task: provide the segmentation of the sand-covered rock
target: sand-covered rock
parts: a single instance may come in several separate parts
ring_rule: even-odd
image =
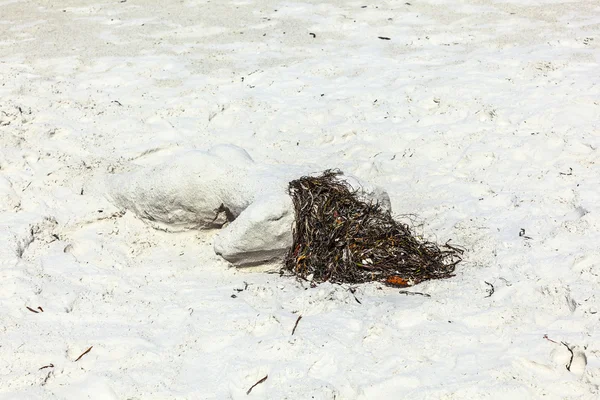
[[[129,173],[111,175],[108,180],[109,195],[118,207],[131,211],[156,228],[171,231],[219,228],[226,226],[216,237],[214,243],[215,252],[235,265],[244,266],[280,259],[291,245],[294,216],[293,204],[286,190],[290,181],[310,172],[310,168],[299,166],[266,165],[255,163],[244,149],[231,145],[217,145],[206,151],[192,150],[175,155],[158,165],[139,169]],[[347,176],[346,180],[353,187],[357,189],[364,200],[380,202],[385,209],[391,209],[389,197],[383,189],[361,182],[357,177]]]
[[[247,265],[258,264],[265,261],[282,258],[292,243],[292,230],[294,222],[294,212],[291,198],[286,194],[275,194],[268,196],[262,197],[248,207],[239,217],[226,227],[214,238],[214,251],[233,264]]]
[[[236,218],[253,200],[253,185],[249,180],[249,171],[254,163],[250,157],[243,149],[233,146],[219,146],[207,151],[193,150],[177,154],[163,163],[149,168],[142,168],[129,173],[112,175],[107,180],[109,193],[115,203],[120,207],[131,211],[157,228],[173,231],[201,228],[212,228],[224,223],[218,214],[229,214],[229,218]]]

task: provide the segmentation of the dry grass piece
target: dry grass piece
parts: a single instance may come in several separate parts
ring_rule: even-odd
[[[380,281],[392,286],[409,286],[427,280],[452,277],[456,265],[461,261],[462,249],[446,244],[441,249],[434,243],[418,239],[411,231],[408,225],[397,222],[388,211],[383,210],[379,204],[365,202],[358,199],[357,192],[346,182],[337,177],[343,173],[337,170],[328,170],[318,177],[305,176],[289,183],[289,193],[293,199],[296,220],[293,236],[293,245],[286,258],[282,272],[288,270],[300,278],[319,283],[327,281],[335,283],[360,283],[372,281]]]

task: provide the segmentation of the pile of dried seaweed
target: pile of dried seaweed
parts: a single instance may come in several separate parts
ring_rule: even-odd
[[[382,209],[380,205],[359,200],[356,192],[348,183],[338,178],[340,171],[327,170],[319,177],[306,176],[290,182],[289,191],[294,203],[296,223],[293,235],[293,245],[288,254],[282,271],[287,270],[299,277],[317,283],[328,281],[336,283],[359,283],[371,281],[381,281],[394,286],[409,286],[426,280],[452,277],[456,264],[461,261],[462,250],[448,244],[439,247],[434,243],[418,239],[407,225],[395,221],[390,213]]]

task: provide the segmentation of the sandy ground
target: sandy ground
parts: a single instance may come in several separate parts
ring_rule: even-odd
[[[280,1],[8,1],[0,1],[0,398],[5,399],[501,399],[596,399],[600,392],[600,165],[600,4],[596,1],[447,0],[290,2]],[[106,200],[101,183],[107,175],[138,165],[154,165],[181,148],[205,148],[221,142],[243,146],[257,161],[278,164],[308,164],[320,169],[337,167],[386,188],[396,214],[415,214],[421,235],[464,245],[468,250],[455,278],[422,284],[408,290],[430,295],[408,295],[375,283],[355,288],[324,284],[312,290],[287,277],[232,268],[212,252],[212,232],[167,233],[152,229],[129,213],[122,213]],[[246,395],[248,388],[267,375],[267,379]]]

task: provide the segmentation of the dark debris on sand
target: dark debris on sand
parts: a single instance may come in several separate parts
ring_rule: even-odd
[[[343,173],[338,170],[327,170],[319,177],[306,176],[289,183],[289,193],[293,200],[295,211],[295,227],[293,233],[293,244],[285,260],[282,273],[288,271],[300,278],[316,283],[328,282],[337,283],[360,283],[378,281],[397,287],[410,286],[426,280],[447,278],[452,276],[456,266],[462,259],[463,249],[447,244],[440,246],[434,243],[416,238],[409,226],[396,221],[389,211],[384,210],[379,204],[360,201],[357,192],[347,182],[337,177]]]

